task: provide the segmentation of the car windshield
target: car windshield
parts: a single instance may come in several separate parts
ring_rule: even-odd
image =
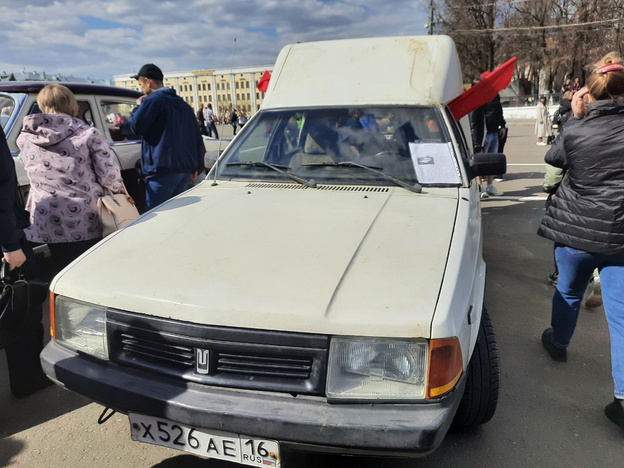
[[[450,139],[439,109],[434,107],[346,107],[342,108],[326,108],[260,111],[247,125],[219,162],[217,177],[227,179],[274,181],[289,181],[297,177],[313,183],[327,183],[369,185],[398,185],[402,182],[411,185],[419,183],[414,166],[415,154],[419,144],[428,143],[443,146],[454,160],[454,155],[448,144]],[[450,185],[430,183],[426,185]]]
[[[0,125],[4,130],[8,123],[12,114],[16,107],[16,102],[10,95],[0,94]]]

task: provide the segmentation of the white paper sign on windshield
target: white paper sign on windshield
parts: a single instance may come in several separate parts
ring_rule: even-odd
[[[456,161],[451,143],[414,143],[410,142],[409,147],[417,178],[419,183],[426,184],[457,184],[461,183],[461,176]]]

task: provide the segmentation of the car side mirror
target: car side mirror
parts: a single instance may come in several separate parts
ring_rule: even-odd
[[[504,174],[506,173],[506,156],[502,153],[475,153],[467,160],[466,169],[471,179],[477,176],[484,176]]]

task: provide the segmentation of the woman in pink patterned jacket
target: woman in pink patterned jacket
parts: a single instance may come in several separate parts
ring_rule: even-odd
[[[57,272],[102,239],[102,228],[96,209],[97,200],[108,191],[116,194],[124,190],[119,166],[105,139],[99,131],[76,118],[78,105],[74,95],[67,87],[57,84],[45,85],[38,95],[37,101],[42,113],[29,115],[24,118],[22,132],[16,141],[21,153],[20,157],[30,180],[30,193],[26,208],[30,213],[32,226],[25,230],[28,241],[48,244]]]

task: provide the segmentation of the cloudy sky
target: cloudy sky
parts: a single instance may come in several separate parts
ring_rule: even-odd
[[[426,0],[189,0],[179,1],[145,0],[0,0],[0,72],[34,71],[110,80],[113,75],[138,71],[143,63],[154,62],[165,71],[273,64],[281,47],[288,43],[342,38],[426,34]]]

